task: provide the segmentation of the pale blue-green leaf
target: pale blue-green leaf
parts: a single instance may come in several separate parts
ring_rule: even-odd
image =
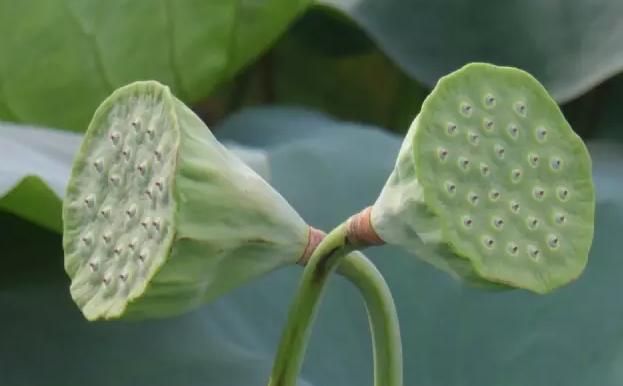
[[[432,87],[439,77],[460,67],[467,62],[486,61],[501,65],[511,65],[525,69],[535,75],[553,94],[558,101],[566,101],[586,91],[623,68],[623,25],[620,21],[623,13],[623,2],[616,0],[584,0],[562,1],[522,0],[476,2],[469,0],[317,0],[319,4],[335,7],[351,17],[377,42],[379,46],[409,74],[416,79]]]

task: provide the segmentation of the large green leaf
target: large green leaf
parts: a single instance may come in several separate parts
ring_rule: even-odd
[[[483,61],[520,67],[534,74],[554,95],[559,101],[565,101],[584,92],[623,68],[623,24],[619,22],[623,13],[623,2],[616,0],[587,0],[559,1],[525,0],[476,2],[470,0],[317,0],[322,4],[333,6],[350,16],[369,33],[379,46],[411,76],[431,86],[439,77],[456,69],[467,62]]]
[[[280,35],[295,16],[305,8],[310,0],[241,0],[219,1],[185,0],[111,0],[107,1],[89,0],[0,0],[0,120],[19,121],[75,130],[84,130],[96,105],[114,89],[133,80],[155,79],[171,85],[174,92],[186,102],[193,102],[207,95],[218,82],[228,78],[260,53]]]
[[[620,146],[598,143],[591,145],[598,196],[596,237],[588,269],[578,281],[551,295],[541,297],[523,292],[489,293],[466,287],[394,248],[385,247],[369,250],[394,291],[402,327],[406,370],[405,385],[518,386],[586,385],[619,386],[623,381],[623,308],[620,304],[622,262],[618,252],[623,246],[619,231],[623,226],[623,181],[620,177],[623,159]],[[300,271],[297,267],[280,271],[238,290],[215,303],[182,317],[159,321],[135,323],[86,323],[71,302],[63,269],[58,237],[6,216],[0,219],[3,267],[0,273],[0,384],[75,385],[171,385],[265,385],[271,360]],[[218,130],[222,138],[265,148],[271,162],[271,182],[312,225],[328,229],[375,198],[391,168],[401,140],[371,127],[337,122],[319,114],[289,109],[255,109],[236,115]],[[348,284],[336,276],[321,310],[300,385],[372,385],[371,354],[367,322],[361,300]]]

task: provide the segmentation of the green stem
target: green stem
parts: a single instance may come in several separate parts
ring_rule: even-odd
[[[295,386],[300,370],[318,305],[328,278],[339,264],[341,273],[357,286],[365,300],[372,332],[374,352],[375,386],[402,386],[402,351],[396,310],[388,287],[381,275],[371,262],[362,254],[357,252],[349,254],[355,248],[348,243],[346,235],[347,230],[346,225],[342,224],[329,233],[317,247],[308,262],[289,312],[287,323],[283,333],[268,386]]]

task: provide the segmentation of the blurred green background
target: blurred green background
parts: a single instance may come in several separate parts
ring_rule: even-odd
[[[623,108],[623,2],[616,0],[481,0],[219,0],[0,0],[0,385],[213,385],[218,386],[265,385],[289,303],[301,271],[298,266],[276,272],[196,311],[164,321],[87,323],[71,300],[62,261],[60,203],[75,150],[95,108],[113,89],[135,80],[156,79],[166,84],[201,116],[220,139],[244,152],[243,157],[275,186],[310,224],[327,230],[375,199],[392,167],[402,136],[437,78],[469,62],[480,61],[520,67],[534,74],[559,102],[572,126],[589,144],[598,199],[595,240],[586,272],[578,281],[543,298],[522,292],[488,293],[466,287],[396,249],[385,247],[369,251],[393,290],[399,312],[405,355],[405,386],[619,386],[623,384],[623,258]],[[299,384],[361,386],[372,385],[370,338],[363,304],[350,284],[335,276],[322,308]]]

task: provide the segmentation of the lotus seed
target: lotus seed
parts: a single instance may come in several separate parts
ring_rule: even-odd
[[[455,184],[449,181],[446,181],[445,185],[448,192],[448,193],[453,194],[455,193],[456,189],[456,188]]]
[[[533,189],[533,195],[535,199],[540,200],[544,197],[545,193],[544,189],[538,186]]]
[[[438,155],[441,161],[445,161],[448,155],[448,150],[445,148],[439,148],[438,151]]]
[[[527,108],[524,102],[523,102],[520,101],[515,103],[515,110],[520,116],[524,117],[526,116]]]
[[[112,235],[110,231],[107,231],[103,233],[102,237],[105,243],[109,243],[111,241],[112,237]]]
[[[122,153],[125,159],[128,160],[129,160],[131,152],[131,150],[130,148],[126,146],[122,151]]]
[[[126,211],[127,216],[131,218],[135,215],[137,210],[137,206],[135,204],[131,204]]]
[[[472,143],[474,145],[478,145],[480,137],[477,133],[471,132],[468,133],[468,138],[471,144]]]
[[[518,127],[514,124],[512,124],[508,126],[508,132],[511,137],[511,138],[516,139],[518,138],[519,131]]]
[[[161,226],[161,222],[160,218],[154,218],[152,222],[152,225],[159,231]]]
[[[95,204],[95,196],[92,194],[90,194],[85,197],[84,202],[88,208],[93,208]]]
[[[471,116],[472,112],[472,106],[468,103],[464,102],[461,106],[461,112],[464,116],[469,117]]]
[[[522,170],[518,168],[514,169],[513,169],[511,173],[513,182],[517,182],[520,181],[522,174]]]
[[[531,166],[534,167],[538,167],[539,161],[539,157],[537,154],[531,153],[528,156],[528,160]]]
[[[112,131],[110,135],[110,138],[113,144],[116,145],[119,143],[120,137],[120,133],[116,131]]]
[[[124,282],[128,279],[128,275],[129,276],[127,272],[125,272],[121,274],[120,273],[119,278]]]
[[[107,286],[110,282],[111,279],[109,275],[105,275],[107,276],[104,276],[102,280],[103,284]]]
[[[147,188],[144,193],[145,193],[145,195],[151,199],[153,199],[153,193],[151,189]]]
[[[503,219],[499,217],[495,217],[493,220],[493,224],[495,228],[500,229],[502,229],[504,224],[504,220]]]
[[[472,218],[468,216],[464,216],[463,221],[463,225],[468,228],[472,226],[473,222]]]
[[[147,226],[151,223],[151,219],[150,217],[146,217],[141,221],[141,225],[146,229],[149,227]]]
[[[503,146],[499,144],[497,144],[494,146],[494,150],[498,158],[502,159],[504,158],[505,150]]]
[[[104,164],[102,159],[101,158],[96,160],[93,163],[93,165],[96,170],[97,171],[101,173],[103,170]]]
[[[155,182],[155,186],[159,189],[157,190],[163,191],[164,184],[164,180],[161,178],[160,178]]]
[[[483,238],[483,242],[484,244],[487,248],[491,248],[494,246],[495,242],[496,241],[492,238],[488,236],[486,236]]]
[[[511,255],[515,255],[518,253],[519,247],[513,242],[511,242],[507,244],[507,250]]]
[[[558,196],[561,199],[559,200],[566,201],[567,199],[569,194],[569,190],[567,188],[563,187],[559,187],[557,188]]]
[[[112,174],[109,178],[109,180],[112,184],[117,185],[119,184],[120,180],[120,176],[116,174]]]
[[[159,148],[154,151],[154,154],[157,160],[160,161],[162,160],[162,150]]]
[[[91,272],[96,272],[98,268],[97,264],[94,262],[89,262],[88,265],[90,268]]]
[[[539,224],[539,220],[536,218],[532,216],[529,216],[527,220],[527,224],[529,229],[533,230],[537,229],[537,228]]]
[[[493,130],[494,126],[494,124],[493,120],[486,118],[483,121],[483,126],[485,130],[489,131],[489,132]]]
[[[119,245],[117,245],[113,250],[114,254],[119,255],[123,252],[123,247]]]
[[[141,125],[139,120],[137,119],[136,119],[132,121],[131,124],[136,130],[139,130]]]
[[[88,246],[89,245],[92,243],[92,236],[90,232],[86,234],[81,238],[81,239],[84,244]]]
[[[139,238],[135,237],[128,243],[128,247],[133,251],[138,243],[138,239]]]
[[[488,165],[484,163],[481,163],[480,166],[481,174],[484,176],[488,176],[490,173],[490,169]]]
[[[490,108],[495,106],[495,103],[496,101],[494,96],[490,94],[487,94],[485,97],[485,105]]]
[[[547,130],[544,128],[538,128],[536,131],[536,136],[538,141],[542,143],[543,142],[545,142],[547,134]]]
[[[539,257],[540,253],[539,249],[535,246],[533,245],[529,245],[527,249],[530,256],[531,257],[536,260]]]
[[[519,213],[520,207],[519,203],[515,201],[511,201],[510,204],[511,210],[515,213]]]
[[[489,192],[489,196],[492,201],[496,201],[500,196],[500,192],[494,189]]]
[[[566,221],[566,217],[565,215],[561,213],[557,213],[555,216],[555,221],[556,223],[561,225],[565,223]]]
[[[144,262],[146,259],[148,254],[148,250],[146,249],[142,249],[140,252],[138,257],[141,262]]]
[[[152,127],[148,127],[148,129],[146,131],[150,138],[153,138],[154,136],[154,129]]]
[[[451,122],[447,124],[447,133],[450,135],[455,135],[457,131],[457,125]]]
[[[479,196],[475,193],[474,192],[470,192],[468,195],[468,201],[473,205],[477,205],[479,200]]]
[[[470,165],[470,162],[467,158],[463,157],[459,157],[458,162],[459,162],[459,166],[464,170],[468,170]]]
[[[552,169],[556,171],[560,170],[562,163],[561,159],[557,157],[552,157],[550,164]]]
[[[108,218],[110,217],[111,209],[108,205],[100,210],[100,213],[103,217]]]
[[[550,248],[554,249],[558,247],[559,245],[559,239],[555,234],[554,236],[553,234],[548,236],[548,240],[547,241]]]
[[[139,163],[137,167],[137,169],[140,173],[141,175],[145,175],[146,168],[147,166],[145,162],[144,161],[140,163]]]

